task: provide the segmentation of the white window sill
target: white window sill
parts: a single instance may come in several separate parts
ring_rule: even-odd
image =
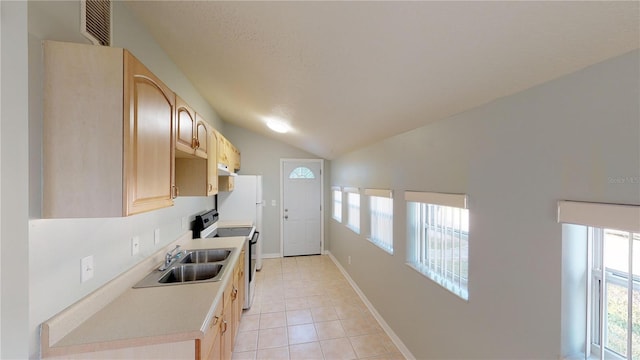
[[[393,248],[390,249],[373,240],[369,237],[366,237],[367,240],[377,247],[390,255],[393,255]]]
[[[453,294],[459,299],[464,301],[468,303],[469,301],[469,296],[468,291],[457,291],[450,289],[446,286],[440,283],[432,278],[427,274],[421,270],[420,269],[420,268],[409,262],[404,263],[410,268],[412,269],[425,278],[433,282],[442,288],[448,291]],[[466,295],[466,297],[463,296]]]
[[[348,228],[352,231],[357,234],[360,234],[360,229],[358,228],[353,227],[349,225],[347,225],[347,229]]]

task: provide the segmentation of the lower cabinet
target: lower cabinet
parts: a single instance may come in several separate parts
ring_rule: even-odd
[[[220,351],[220,346],[221,340],[224,335],[223,317],[224,308],[221,302],[216,309],[211,319],[206,333],[202,340],[196,340],[196,359],[221,359],[222,355]]]
[[[203,339],[196,339],[196,360],[205,360],[231,359],[234,345],[239,328],[242,313],[244,297],[244,261],[245,251],[243,248],[236,266],[233,271],[232,281],[228,284],[223,293],[222,300],[218,305],[209,323],[207,331]]]
[[[245,291],[244,282],[244,261],[240,261],[239,261],[235,269],[233,278],[232,301],[231,305],[232,311],[232,321],[231,336],[234,344],[238,332],[243,308]],[[244,260],[245,252],[243,249],[239,259]]]

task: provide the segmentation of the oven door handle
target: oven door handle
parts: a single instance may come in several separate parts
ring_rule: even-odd
[[[253,236],[251,240],[250,241],[250,245],[255,245],[257,243],[259,236],[259,232],[255,231]]]

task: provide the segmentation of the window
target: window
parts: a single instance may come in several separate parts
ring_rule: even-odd
[[[570,354],[582,353],[586,359],[640,359],[640,205],[603,204],[571,201],[558,201],[558,222],[563,223],[562,232],[562,280],[563,288],[572,290],[563,293],[562,309],[563,329],[563,348]]]
[[[370,196],[369,200],[370,214],[370,241],[391,254],[393,254],[393,200],[391,191],[387,190],[370,189],[366,189],[365,194]]]
[[[589,298],[591,299],[591,321],[590,325],[591,337],[591,354],[600,355],[601,351],[600,347],[604,344],[604,352],[605,358],[619,359],[640,359],[640,233],[634,233],[604,228],[588,227],[588,235],[592,251],[591,281]]]
[[[405,197],[408,202],[409,236],[409,255],[408,264],[413,268],[463,299],[468,301],[469,263],[469,212],[466,208],[466,195],[450,194],[406,192]]]
[[[298,167],[291,171],[289,175],[289,179],[315,179],[315,176],[312,170],[306,167]]]
[[[340,188],[341,187],[333,187],[332,189],[333,203],[332,216],[336,221],[341,222],[342,220],[342,192]]]
[[[348,209],[347,216],[347,226],[356,233],[360,233],[360,196],[358,188],[344,188],[347,193],[347,205]]]

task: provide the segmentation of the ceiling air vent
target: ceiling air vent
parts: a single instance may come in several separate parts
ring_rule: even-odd
[[[111,0],[81,0],[81,33],[96,45],[110,46],[111,42]]]

